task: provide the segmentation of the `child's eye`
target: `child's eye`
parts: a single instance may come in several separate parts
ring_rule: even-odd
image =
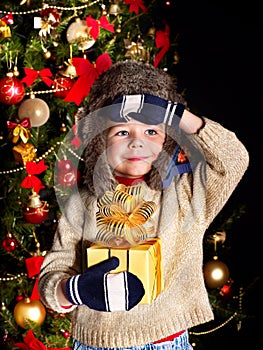
[[[149,129],[144,132],[148,135],[155,135],[158,133],[156,131],[152,129]]]
[[[120,130],[122,131],[119,131],[115,134],[118,136],[125,136],[129,135],[128,131],[124,130]]]

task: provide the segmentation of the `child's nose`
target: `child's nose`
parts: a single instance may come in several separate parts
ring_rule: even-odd
[[[138,138],[133,138],[130,140],[129,147],[134,148],[138,148],[143,147],[143,143],[142,139]]]

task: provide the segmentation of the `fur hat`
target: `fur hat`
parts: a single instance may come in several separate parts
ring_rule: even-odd
[[[111,105],[113,101],[123,95],[142,94],[150,94],[171,101],[185,103],[181,95],[177,93],[177,83],[175,77],[174,79],[164,71],[153,66],[153,65],[133,60],[126,61],[120,61],[112,65],[107,71],[100,75],[91,88],[89,98],[89,103],[88,107],[90,112],[106,106]]]
[[[153,65],[132,60],[120,61],[112,65],[108,70],[101,74],[91,87],[88,105],[81,108],[78,115],[79,123],[79,129],[86,146],[84,154],[85,169],[84,174],[84,182],[90,191],[98,197],[104,194],[107,190],[111,190],[117,184],[112,174],[112,170],[107,162],[105,154],[106,146],[105,121],[95,113],[104,107],[109,106],[118,98],[124,95],[149,94],[174,102],[178,102],[185,104],[183,97],[176,91],[176,81],[164,71],[153,66]],[[177,144],[174,137],[167,137],[164,146],[164,151],[160,153],[147,180],[147,184],[154,189],[162,189],[162,180],[165,170],[175,151]]]

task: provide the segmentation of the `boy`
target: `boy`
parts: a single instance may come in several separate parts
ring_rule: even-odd
[[[212,320],[213,316],[203,278],[202,265],[202,242],[205,231],[224,205],[240,181],[248,166],[248,154],[244,146],[232,132],[208,118],[200,118],[187,110],[185,101],[176,91],[175,82],[164,72],[144,63],[133,61],[117,62],[98,78],[92,87],[88,107],[82,110],[78,128],[81,132],[85,148],[84,156],[85,168],[83,176],[84,186],[69,198],[62,214],[54,240],[53,246],[46,256],[40,272],[39,290],[43,304],[59,312],[72,312],[72,334],[74,341],[73,350],[102,349],[191,349],[188,339],[187,329]],[[129,272],[108,274],[118,266],[118,259],[113,257],[87,269],[87,249],[91,243],[105,238],[105,244],[125,247],[158,236],[162,242],[162,257],[164,276],[164,289],[151,304],[139,304],[145,292],[142,283],[138,277]],[[131,234],[116,241],[110,230],[101,230],[98,218],[98,208],[104,196],[117,190],[120,185],[127,186],[131,194],[138,186],[143,189],[144,201],[151,204],[151,210],[157,207],[150,224],[137,242],[137,236]],[[178,165],[178,153],[181,148],[189,161]],[[116,232],[122,233],[118,222]]]

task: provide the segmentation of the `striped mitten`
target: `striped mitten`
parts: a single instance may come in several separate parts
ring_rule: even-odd
[[[87,269],[85,273],[81,275],[76,275],[69,278],[66,283],[66,294],[68,299],[72,304],[79,305],[86,305],[90,308],[99,311],[128,311],[138,304],[144,295],[145,291],[142,282],[133,274],[127,271],[116,273],[108,273],[119,265],[119,259],[116,257],[112,257]]]

